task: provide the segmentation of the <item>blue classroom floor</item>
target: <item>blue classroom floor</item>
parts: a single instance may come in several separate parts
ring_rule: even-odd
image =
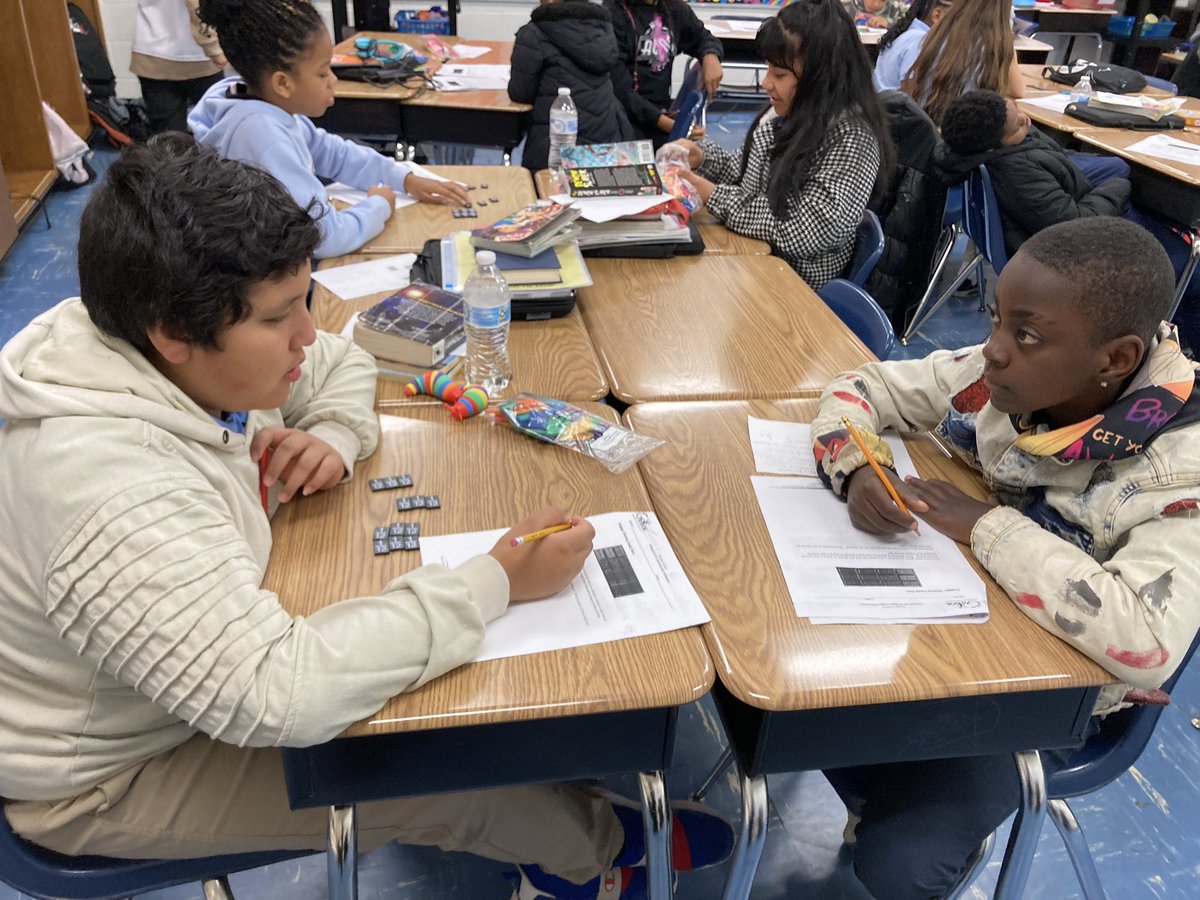
[[[1200,899],[1200,734],[1189,720],[1200,715],[1200,668],[1195,664],[1183,677],[1151,743],[1138,765],[1108,788],[1074,804],[1110,898],[1158,898],[1164,900]],[[867,894],[854,879],[846,853],[840,852],[845,810],[819,772],[771,778],[772,815],[769,834],[752,895],[755,900],[865,900]],[[79,218],[90,187],[54,194],[48,200],[51,229],[40,217],[31,223],[0,266],[0,344],[6,341],[32,317],[61,299],[78,293],[74,250]],[[469,856],[393,845],[361,858],[359,895],[365,900],[506,900],[512,895],[505,866]],[[668,784],[671,795],[682,799],[698,787],[724,747],[723,733],[711,701],[706,698],[682,711]],[[320,855],[233,876],[230,881],[237,896],[259,900],[317,900],[326,896],[325,860]],[[983,339],[988,326],[973,297],[947,303],[907,348],[897,346],[896,356],[919,356],[936,347],[963,346]],[[1082,896],[1056,831],[1047,824],[1029,882],[1028,900],[1069,900]],[[709,114],[709,134],[731,149],[738,147],[753,115],[736,109]],[[720,895],[726,870],[719,868],[681,877],[677,894],[683,900],[716,900]],[[708,801],[735,821],[740,814],[740,800],[733,777],[726,775],[709,794]],[[990,897],[999,865],[999,851],[968,897]],[[159,900],[201,900],[198,884],[144,895]],[[637,795],[633,779],[613,778],[603,784],[630,796]],[[114,155],[108,150],[98,151],[92,163],[101,174]],[[0,900],[24,896],[0,885]],[[1008,837],[1006,828],[997,842],[1001,848]],[[479,163],[497,161],[479,154]]]

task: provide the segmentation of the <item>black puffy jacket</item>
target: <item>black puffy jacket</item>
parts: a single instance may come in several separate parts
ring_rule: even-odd
[[[569,87],[579,115],[578,144],[599,143],[636,139],[637,135],[615,95],[610,74],[617,63],[617,47],[610,18],[605,9],[586,0],[561,0],[541,5],[532,12],[530,22],[518,30],[513,48],[508,93],[513,101],[533,104],[523,161],[524,167],[534,171],[546,168],[549,149],[549,125],[550,109],[560,87]]]

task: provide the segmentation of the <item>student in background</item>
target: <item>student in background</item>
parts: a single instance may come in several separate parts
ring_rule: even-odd
[[[338,487],[376,447],[380,428],[373,410],[376,370],[372,357],[343,339],[316,331],[304,301],[318,228],[275,179],[173,134],[127,150],[111,167],[82,215],[78,256],[82,299],[68,299],[30,323],[0,353],[0,529],[0,599],[6,628],[0,631],[0,797],[16,832],[60,853],[163,859],[282,849],[320,849],[327,842],[324,812],[288,808],[281,748],[324,743],[401,691],[413,689],[472,659],[490,622],[514,602],[552,595],[576,576],[590,552],[594,530],[576,516],[570,529],[516,549],[510,537],[569,520],[549,509],[524,519],[491,550],[454,569],[426,565],[382,585],[378,595],[346,599],[312,615],[294,618],[261,583],[271,550],[270,515],[280,504]],[[523,865],[532,877],[551,878],[537,864],[565,876],[566,896],[597,896],[601,873],[645,889],[640,806],[568,785],[540,784],[364,804],[357,827],[364,850],[393,840],[467,851]],[[701,810],[681,809],[675,818],[696,867],[718,861],[733,847],[729,823]]]
[[[198,0],[139,0],[132,49],[130,69],[138,77],[152,135],[169,130],[186,131],[188,107],[199,101],[207,89],[218,81],[227,62],[214,31],[201,23],[197,15]]]
[[[577,144],[603,143],[631,140],[641,137],[630,123],[623,106],[616,98],[610,73],[617,64],[618,51],[610,17],[603,8],[587,0],[544,0],[531,14],[531,21],[518,30],[513,48],[508,92],[511,100],[534,105],[522,158],[524,166],[535,172],[548,166],[550,107],[556,99],[559,87],[568,87],[579,114]]]
[[[1071,154],[1036,128],[1014,102],[990,91],[975,90],[956,99],[948,106],[941,125],[944,144],[937,152],[937,163],[947,183],[962,181],[979,165],[986,165],[994,187],[1009,255],[1013,255],[1030,236],[1052,225],[1074,219],[1102,216],[1121,216],[1139,224],[1153,234],[1167,252],[1178,277],[1188,261],[1191,248],[1169,225],[1130,204],[1129,165],[1114,157]],[[1200,348],[1200,279],[1193,278],[1176,318],[1185,346]]]
[[[856,25],[874,28],[892,28],[905,17],[910,6],[902,0],[841,0],[844,7]]]
[[[684,54],[700,61],[702,68],[702,82],[710,97],[714,95],[723,78],[721,42],[708,31],[686,0],[604,0],[605,8],[609,11],[618,47],[618,65],[613,71],[613,81],[617,96],[625,108],[630,121],[657,147],[665,142],[675,123],[668,113],[671,102],[672,63],[677,55]]]
[[[889,426],[910,433],[933,430],[969,465],[982,472],[993,498],[978,502],[947,482],[888,476],[917,518],[967,546],[1026,616],[1103,667],[1122,683],[1101,688],[1090,723],[1133,702],[1142,702],[1172,674],[1200,627],[1200,561],[1192,549],[1200,514],[1200,398],[1194,365],[1181,353],[1173,328],[1162,321],[1172,300],[1173,278],[1165,252],[1143,228],[1119,219],[1086,218],[1053,226],[1032,237],[1002,270],[991,312],[992,332],[985,346],[937,352],[922,360],[874,363],[840,376],[824,390],[812,429],[820,476],[846,503],[852,523],[868,533],[905,534],[913,522],[896,507],[839,420],[844,415],[864,433],[881,462],[891,463],[890,449],[876,435]],[[825,773],[851,811],[855,871],[874,896],[898,900],[944,898],[981,842],[1016,809],[1020,794],[1014,758],[1005,754],[830,770]],[[1043,766],[1055,772],[1072,753],[1043,750]]]
[[[449,205],[469,204],[464,186],[419,176],[410,167],[316,127],[310,118],[320,116],[334,103],[333,88],[337,80],[331,69],[332,42],[318,11],[306,0],[199,0],[201,20],[218,30],[226,56],[240,75],[215,83],[188,116],[188,123],[198,140],[228,157],[262,168],[278,178],[301,207],[310,209],[322,234],[315,254],[319,259],[352,252],[380,232],[394,211],[395,193],[407,194],[421,201]],[[321,178],[339,181],[368,192],[368,199],[340,212],[329,203]]]
[[[761,27],[756,38],[757,53],[769,64],[762,84],[771,102],[751,127],[741,154],[728,153],[711,140],[678,142],[687,148],[692,172],[682,173],[697,189],[712,214],[733,231],[764,240],[815,289],[842,274],[852,256],[856,231],[873,192],[884,184],[883,173],[891,173],[893,150],[886,118],[872,85],[869,61],[852,22],[837,0],[807,0],[786,7]]]
[[[915,98],[938,125],[948,104],[957,97],[972,89],[992,90],[1015,99],[1024,96],[1024,83],[1018,67],[1011,24],[1012,8],[1008,0],[956,0],[953,6],[930,31],[922,43],[920,51],[907,75],[901,82],[901,89]]]
[[[891,24],[886,34],[880,39],[877,58],[874,69],[874,82],[877,90],[899,90],[902,82],[909,72],[919,53],[925,37],[953,5],[954,0],[915,0],[898,22]]]

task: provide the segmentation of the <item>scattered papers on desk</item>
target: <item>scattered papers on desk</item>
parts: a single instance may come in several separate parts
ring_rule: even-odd
[[[455,59],[473,59],[484,55],[490,52],[491,48],[484,46],[464,44],[449,45],[451,57]]]
[[[367,191],[358,189],[339,182],[333,182],[326,187],[327,194],[330,200],[338,200],[351,205],[355,205],[365,201],[368,197]],[[415,198],[397,192],[395,196],[394,208],[398,210],[417,203]]]
[[[748,429],[757,472],[773,474],[800,475],[817,478],[817,468],[810,441],[811,430],[807,424],[763,419],[748,416]]]
[[[551,195],[550,200],[566,205],[573,205],[581,210],[581,219],[595,223],[606,223],[622,217],[641,213],[657,205],[671,201],[673,197],[669,194],[644,196],[574,198],[565,193]]]
[[[815,477],[750,477],[798,617],[807,617],[815,624],[872,622],[876,623],[987,622],[988,615],[986,588],[955,542],[926,524],[921,533],[881,536],[862,533],[851,524],[845,505]],[[909,452],[898,437],[887,436],[900,475],[916,475]],[[811,446],[809,425],[795,425],[797,437],[804,431],[801,447]]]
[[[441,66],[432,78],[436,91],[450,91],[501,90],[506,89],[510,78],[510,65],[448,63]]]
[[[549,285],[510,285],[510,296],[515,299],[536,298],[554,295],[593,285],[592,278],[577,243],[570,239],[553,246],[558,259],[560,280]],[[471,232],[463,231],[442,239],[440,244],[441,250],[442,288],[461,292],[469,275],[474,271],[476,250],[471,243]]]
[[[562,593],[540,601],[513,603],[504,615],[490,623],[476,661],[531,654],[665,632],[709,622],[709,616],[683,570],[653,512],[615,512],[588,517],[596,532],[593,551],[581,572]],[[422,563],[440,563],[451,568],[491,549],[505,531],[500,530],[440,536],[421,535]]]
[[[1200,144],[1188,142],[1163,134],[1155,134],[1128,146],[1125,152],[1141,154],[1158,158],[1194,165],[1200,165]]]
[[[1022,98],[1016,102],[1027,105],[1035,106],[1059,113],[1064,113],[1066,106],[1073,101],[1070,93],[1058,92],[1035,98]]]
[[[381,257],[364,262],[345,266],[319,269],[312,274],[313,279],[344,300],[351,300],[379,292],[396,290],[410,284],[410,270],[416,260],[416,254],[407,253],[391,256]]]

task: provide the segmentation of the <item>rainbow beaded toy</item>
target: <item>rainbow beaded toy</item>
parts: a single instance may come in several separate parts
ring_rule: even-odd
[[[448,375],[431,369],[407,384],[404,389],[405,397],[411,397],[421,394],[433,396],[443,401],[450,411],[451,416],[460,421],[479,414],[487,407],[489,400],[486,390],[481,387],[472,385],[466,387],[454,381]]]

